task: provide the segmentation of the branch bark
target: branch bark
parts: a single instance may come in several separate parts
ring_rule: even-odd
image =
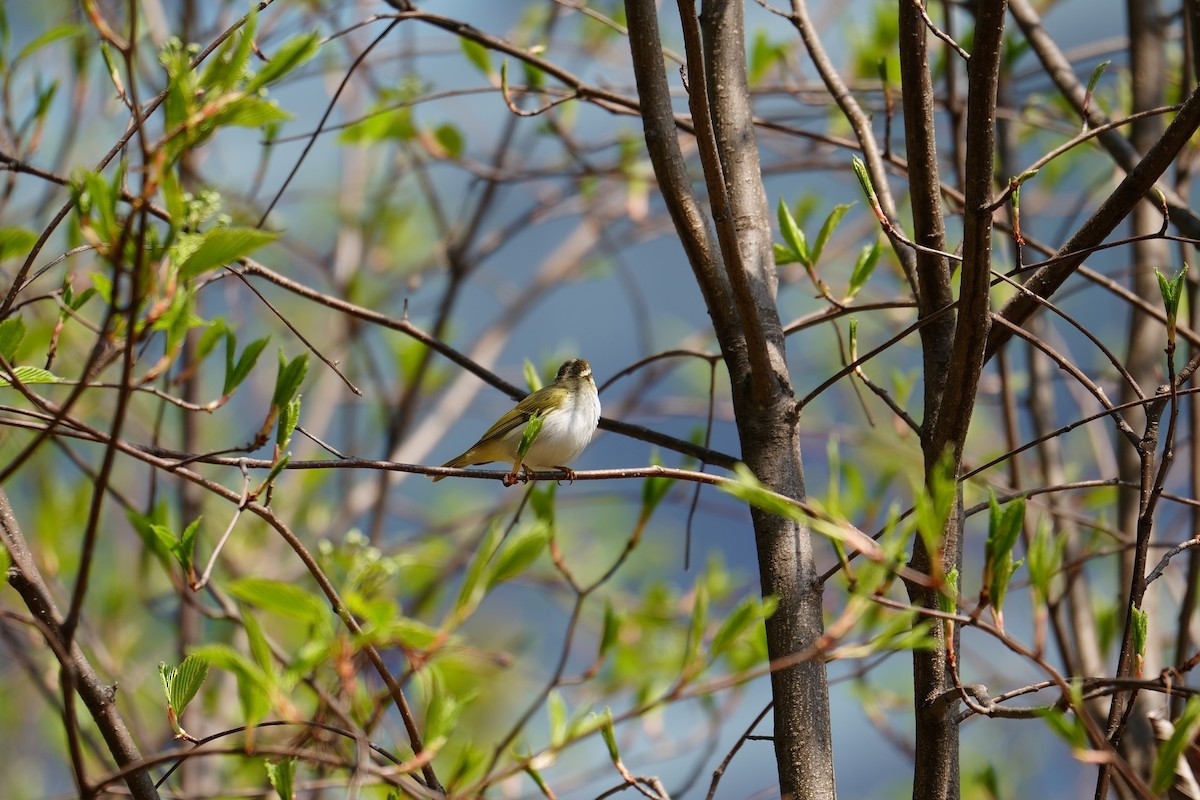
[[[626,0],[631,46],[648,148],[659,184],[705,298],[730,376],[743,459],[765,485],[800,501],[805,493],[797,426],[799,414],[788,373],[783,329],[776,305],[776,279],[767,202],[761,176],[746,77],[743,2],[736,1],[704,2],[698,40],[693,2],[679,4],[688,47],[688,88],[694,113],[707,115],[695,125],[702,149],[708,152],[702,161],[722,240],[719,255],[693,194],[678,145],[678,131],[671,110],[654,0]],[[774,743],[782,796],[817,799],[835,798],[827,680],[824,662],[817,658],[773,671]],[[775,662],[812,647],[823,632],[820,583],[808,527],[752,509],[763,594],[778,597],[778,611],[766,622],[769,657]]]
[[[68,652],[69,662],[60,665],[61,669],[72,674],[69,681],[90,712],[116,763],[122,767],[141,761],[142,756],[115,704],[115,686],[111,687],[102,682],[76,641],[72,641]],[[62,640],[61,628],[63,621],[49,589],[42,579],[5,493],[0,489],[0,539],[12,558],[13,565],[8,574],[8,581],[19,594],[32,615],[45,625],[47,629]],[[159,796],[148,770],[142,770],[130,775],[126,780],[131,796],[138,800],[156,800]],[[86,791],[85,776],[77,775],[82,790]],[[64,709],[72,702],[72,698],[64,697]]]
[[[959,477],[966,437],[974,409],[990,322],[989,296],[991,275],[993,170],[995,146],[995,108],[1000,69],[1006,0],[992,0],[977,4],[974,45],[969,64],[964,185],[964,233],[958,313],[952,341],[931,337],[926,347],[925,375],[937,364],[944,364],[945,376],[935,407],[927,407],[922,436],[926,483],[931,487],[943,458],[951,458],[951,475]],[[935,699],[954,689],[955,681],[948,664],[947,645],[957,651],[957,642],[943,642],[939,649],[914,651],[914,700],[916,707],[916,748],[913,797],[952,800],[960,796],[958,727],[953,704],[937,704]],[[961,567],[963,513],[960,483],[954,512],[949,515],[938,552],[929,552],[922,537],[915,540],[910,567],[930,575],[936,566],[944,573]],[[915,605],[937,609],[938,591],[909,583],[909,594]],[[921,141],[920,133],[910,132],[905,135]],[[938,637],[944,636],[942,627],[935,626]],[[909,53],[908,59],[915,61],[918,54]]]

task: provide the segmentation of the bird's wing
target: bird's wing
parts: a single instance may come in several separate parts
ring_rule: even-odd
[[[487,442],[502,439],[515,430],[523,428],[528,422],[532,414],[531,408],[522,408],[523,401],[504,415],[481,436],[475,447]]]

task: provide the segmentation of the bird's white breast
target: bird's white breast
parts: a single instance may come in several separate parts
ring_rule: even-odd
[[[580,455],[590,442],[597,426],[600,415],[600,402],[593,384],[579,392],[562,407],[544,417],[543,425],[523,463],[533,469],[545,469],[568,465]],[[512,456],[515,461],[517,448],[523,433],[523,428],[519,428],[511,440]]]

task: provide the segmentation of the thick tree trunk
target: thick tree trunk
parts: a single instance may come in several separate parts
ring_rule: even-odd
[[[785,339],[776,304],[776,279],[768,205],[762,182],[746,77],[743,6],[740,0],[705,3],[698,28],[693,2],[679,2],[688,59],[690,103],[716,230],[715,235],[691,190],[691,184],[680,153],[659,40],[655,3],[651,0],[626,0],[631,45],[648,147],[659,184],[709,308],[734,389],[733,399],[744,461],[767,487],[798,500],[805,497],[798,429],[799,416],[786,363]],[[776,612],[766,625],[769,657],[783,665],[772,672],[775,749],[782,797],[824,800],[835,797],[827,677],[821,656],[790,664],[792,657],[811,648],[823,633],[821,591],[808,528],[777,516],[752,510],[762,592],[779,600]]]

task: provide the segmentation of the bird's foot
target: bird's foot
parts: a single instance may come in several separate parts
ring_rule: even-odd
[[[573,484],[577,477],[577,473],[571,468],[563,466],[557,466],[554,468],[563,471],[568,482]],[[561,486],[561,478],[557,481]]]

